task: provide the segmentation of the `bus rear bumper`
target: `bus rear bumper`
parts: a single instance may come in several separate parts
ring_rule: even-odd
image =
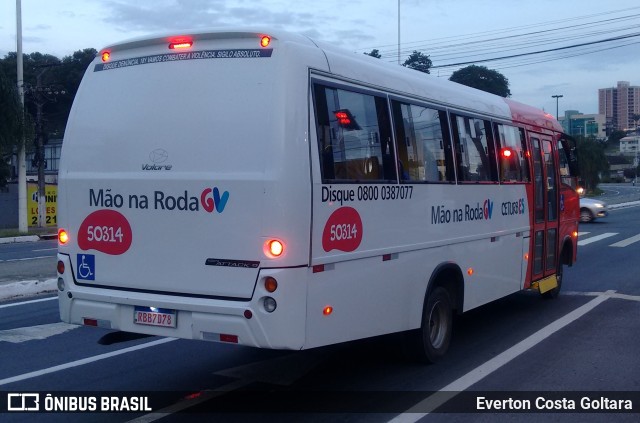
[[[121,331],[167,337],[229,343],[262,348],[297,350],[303,349],[305,338],[305,323],[306,303],[298,299],[306,297],[306,292],[295,292],[305,289],[306,268],[283,271],[276,269],[262,270],[252,298],[246,301],[187,297],[76,285],[70,273],[58,276],[64,280],[64,290],[58,290],[60,316],[62,321],[73,324],[92,326]],[[163,324],[174,327],[158,326],[136,322],[136,312],[142,307],[167,313],[171,318],[164,319]],[[275,293],[267,293],[259,283],[267,276],[275,277],[279,283]],[[267,312],[264,307],[264,300],[268,294],[277,302],[277,308],[272,312]],[[59,253],[58,258],[64,261],[67,269],[71,269],[68,256]]]

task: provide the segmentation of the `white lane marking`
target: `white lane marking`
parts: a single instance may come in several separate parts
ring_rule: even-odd
[[[51,251],[56,251],[58,250],[57,246],[56,248],[37,249],[31,250],[33,252]]]
[[[610,245],[610,247],[626,247],[636,242],[640,241],[640,234],[637,235]]]
[[[613,293],[609,294],[610,298],[627,300],[630,301],[635,301],[640,302],[640,296],[636,295],[632,295],[619,293]],[[568,291],[563,293],[563,295],[582,296],[599,296],[604,294],[601,292],[588,292],[572,291]]]
[[[578,236],[582,236],[591,233],[589,232],[578,232]]]
[[[27,301],[8,304],[0,305],[0,309],[17,306],[28,304],[37,303],[47,301],[58,300],[58,296],[54,297]]]
[[[422,418],[457,395],[458,393],[466,390],[484,378],[535,346],[553,334],[584,315],[612,296],[616,291],[607,291],[583,305],[531,335],[500,354],[459,378],[391,420],[390,423],[398,423],[415,422]]]
[[[148,348],[163,344],[177,340],[177,338],[163,338],[158,340],[111,352],[78,360],[60,365],[3,379],[0,379],[0,386],[6,385],[12,383],[37,377],[67,369],[80,366],[113,357]]]
[[[49,255],[47,256],[41,256],[26,258],[14,259],[0,260],[0,263],[5,262],[14,262],[25,261],[41,259],[47,258],[56,257],[56,255]]]
[[[604,233],[599,235],[598,235],[582,240],[578,241],[578,245],[580,246],[585,245],[608,238],[619,234],[617,233]]]
[[[61,322],[48,324],[4,330],[0,331],[0,342],[20,343],[35,340],[41,340],[46,339],[52,336],[58,335],[80,327],[79,325],[74,325]]]

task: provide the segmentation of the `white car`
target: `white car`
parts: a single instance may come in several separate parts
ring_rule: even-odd
[[[598,218],[602,218],[608,216],[608,208],[606,203],[602,201],[589,198],[580,198],[580,222],[590,222]]]

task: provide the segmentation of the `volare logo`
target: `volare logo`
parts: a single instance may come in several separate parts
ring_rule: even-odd
[[[206,188],[201,194],[200,198],[203,209],[211,214],[215,210],[219,213],[223,212],[226,206],[227,202],[229,198],[229,191],[224,191],[221,195],[218,187],[212,188]]]

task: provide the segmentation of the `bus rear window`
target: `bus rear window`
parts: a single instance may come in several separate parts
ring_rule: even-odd
[[[324,182],[396,182],[396,170],[387,104],[386,98],[315,84],[314,89],[316,120],[322,177]]]

